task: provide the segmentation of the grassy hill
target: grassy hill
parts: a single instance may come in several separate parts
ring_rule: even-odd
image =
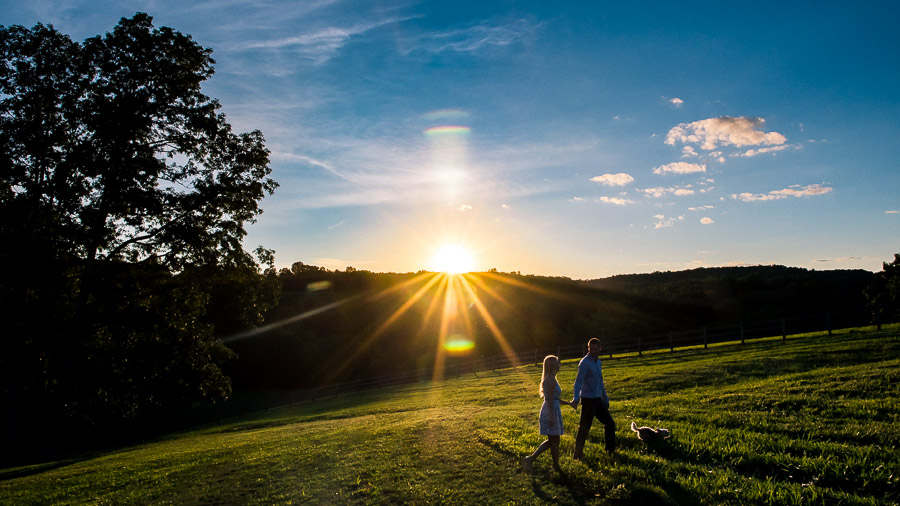
[[[570,459],[578,414],[564,406],[563,473],[552,472],[549,454],[540,456],[531,475],[522,472],[519,460],[542,441],[537,425],[539,368],[532,366],[481,373],[449,380],[337,397],[289,407],[115,451],[0,471],[0,501],[5,504],[98,503],[423,503],[700,504],[803,503],[888,504],[900,502],[900,327],[878,332],[871,330],[780,339],[605,360],[604,370],[621,448],[613,457],[602,451],[602,427],[594,427],[583,463]],[[674,436],[658,448],[649,448],[627,429],[631,421],[670,428]],[[576,362],[565,362],[559,378],[565,392],[572,388]]]

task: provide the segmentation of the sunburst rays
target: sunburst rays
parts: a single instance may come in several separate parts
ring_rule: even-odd
[[[520,365],[516,354],[491,309],[501,307],[515,309],[515,305],[496,290],[495,281],[516,287],[528,289],[549,297],[566,297],[561,294],[522,281],[494,273],[472,273],[454,274],[443,272],[422,272],[402,282],[374,293],[357,295],[329,303],[264,327],[226,338],[225,342],[260,336],[270,331],[330,312],[349,304],[388,304],[383,321],[373,322],[366,334],[359,336],[347,346],[345,355],[338,365],[332,364],[322,376],[323,383],[330,383],[339,378],[365,354],[381,345],[388,353],[392,344],[383,339],[392,329],[402,331],[407,327],[416,336],[405,343],[429,340],[433,343],[425,346],[433,350],[432,365],[431,379],[445,378],[449,360],[463,360],[477,357],[485,349],[498,349],[515,365]]]

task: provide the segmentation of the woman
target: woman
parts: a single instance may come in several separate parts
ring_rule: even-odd
[[[540,444],[533,454],[523,458],[523,467],[527,472],[531,472],[533,461],[542,453],[550,447],[553,462],[553,468],[560,473],[559,460],[559,445],[560,437],[564,432],[562,423],[561,404],[572,405],[572,403],[560,399],[561,389],[556,376],[560,368],[560,362],[558,357],[553,355],[547,355],[543,362],[543,372],[539,392],[544,400],[540,411],[539,422],[541,435],[547,435],[547,440]]]

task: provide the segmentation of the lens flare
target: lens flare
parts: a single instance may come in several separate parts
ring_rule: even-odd
[[[468,134],[472,131],[470,127],[462,126],[440,126],[426,129],[424,133],[429,137],[443,136],[448,135],[463,136]]]
[[[474,349],[474,342],[471,341],[460,335],[453,335],[448,337],[448,340],[443,343],[444,350],[451,355],[461,355],[466,354]]]

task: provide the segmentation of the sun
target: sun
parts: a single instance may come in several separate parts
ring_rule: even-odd
[[[461,244],[446,244],[436,249],[434,254],[431,259],[429,269],[436,272],[441,272],[449,274],[462,274],[470,272],[474,269],[474,258],[470,250]]]

